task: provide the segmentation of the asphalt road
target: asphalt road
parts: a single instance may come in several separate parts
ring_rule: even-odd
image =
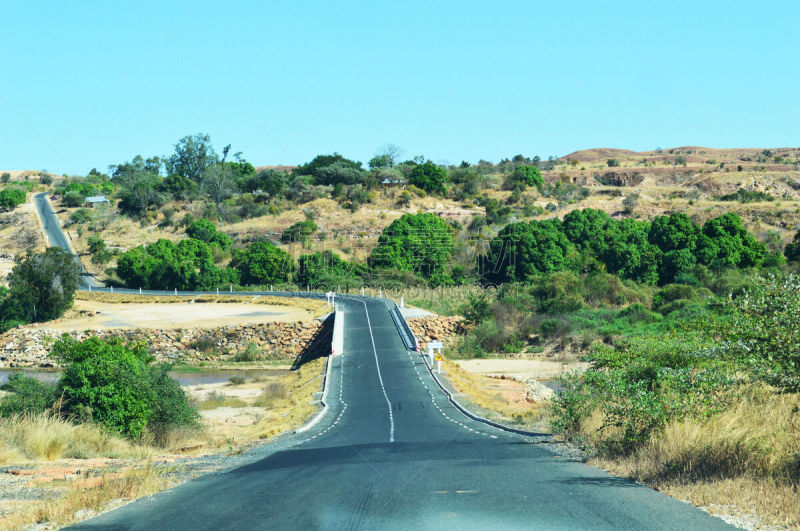
[[[48,193],[38,193],[34,198],[36,211],[40,218],[46,234],[48,247],[53,246],[59,247],[71,253],[73,252],[66,236],[61,228],[58,220],[47,199]],[[81,264],[82,273],[79,282],[79,287],[82,289],[101,286],[94,278],[86,272]]]
[[[248,465],[198,479],[83,522],[76,529],[600,529],[710,529],[727,527],[722,521],[664,495],[560,455],[555,445],[541,444],[546,438],[510,434],[464,417],[437,388],[418,354],[406,351],[384,300],[352,298],[339,301],[344,313],[344,353],[333,360],[328,414],[310,431],[290,437],[283,449]]]

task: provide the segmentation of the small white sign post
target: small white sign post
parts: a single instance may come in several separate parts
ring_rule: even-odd
[[[331,291],[327,292],[326,291],[326,296],[328,304],[330,305],[334,305],[335,299],[335,292]]]
[[[402,296],[401,295],[400,308],[404,308],[405,307],[404,304],[404,297]]]
[[[434,361],[435,350],[438,351],[438,354],[441,355],[441,350],[443,347],[443,343],[439,341],[432,341],[427,344],[431,365]]]

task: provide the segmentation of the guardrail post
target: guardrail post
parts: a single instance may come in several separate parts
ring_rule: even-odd
[[[230,285],[229,287],[229,291],[231,294],[233,290],[232,289],[232,285]]]
[[[112,285],[110,288],[110,292],[113,293],[114,291],[114,289]]]
[[[139,294],[142,294],[142,289],[140,286],[139,290]]]
[[[270,284],[270,291],[272,292],[274,291],[273,284]]]
[[[379,298],[382,298],[382,288],[379,288]]]
[[[179,294],[177,292],[177,288],[174,289],[174,293],[175,295]]]
[[[216,294],[219,295],[219,287],[217,287],[216,290]]]

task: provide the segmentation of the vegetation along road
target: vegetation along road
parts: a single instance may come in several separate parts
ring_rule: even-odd
[[[437,388],[419,354],[406,350],[384,300],[341,297],[340,306],[344,315],[344,352],[333,358],[327,413],[311,430],[293,435],[281,449],[261,460],[224,473],[206,476],[83,522],[77,529],[104,529],[399,528],[406,529],[425,528],[664,528],[722,528],[725,523],[691,506],[624,479],[616,478],[562,454],[567,452],[544,435],[527,437],[504,432],[465,417],[448,402],[446,396]]]

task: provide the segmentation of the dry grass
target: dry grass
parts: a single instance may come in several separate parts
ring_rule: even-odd
[[[56,499],[44,502],[38,502],[28,507],[23,511],[0,518],[0,529],[21,529],[33,523],[46,523],[60,526],[72,524],[88,516],[85,511],[89,510],[93,513],[99,512],[125,501],[136,499],[161,490],[170,486],[171,482],[148,463],[145,467],[135,470],[130,470],[120,475],[116,474],[104,475],[90,480],[76,481],[68,485],[64,495]],[[82,515],[75,515],[80,511]]]
[[[502,386],[506,389],[497,390],[498,382],[512,383],[507,380],[501,380],[467,372],[457,364],[446,360],[442,364],[444,373],[456,390],[466,395],[470,402],[485,410],[495,414],[503,421],[511,422],[528,426],[542,423],[545,419],[547,409],[545,402],[532,403],[524,400],[521,388],[514,390],[514,386]],[[518,395],[518,399],[508,399],[514,395]]]
[[[212,294],[193,296],[166,296],[119,293],[77,291],[73,297],[77,300],[82,300],[115,304],[138,303],[162,303],[166,304],[179,303],[239,303],[284,306],[303,309],[311,312],[316,316],[330,311],[329,307],[326,302],[316,299],[297,297],[290,298],[273,296]]]
[[[634,479],[674,496],[702,506],[730,506],[725,509],[755,514],[770,525],[787,525],[800,528],[800,504],[797,500],[800,481],[800,394],[778,394],[768,387],[758,386],[738,393],[730,409],[713,417],[670,423],[663,432],[630,456],[595,459],[593,463],[616,474]],[[595,429],[592,421],[581,429],[586,433]]]
[[[51,415],[21,415],[0,419],[0,464],[18,463],[33,460],[45,460],[49,461],[62,458],[91,458],[98,457],[121,458],[144,458],[151,455],[152,450],[102,432],[95,424],[75,424]]]

